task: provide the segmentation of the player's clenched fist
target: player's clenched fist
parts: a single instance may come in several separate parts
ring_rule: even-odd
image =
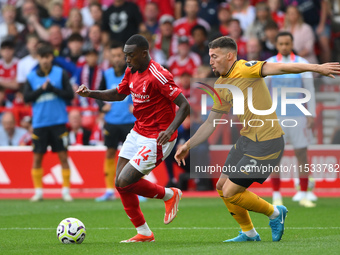
[[[90,93],[90,91],[85,85],[81,85],[76,92],[77,94],[83,97],[88,97]]]

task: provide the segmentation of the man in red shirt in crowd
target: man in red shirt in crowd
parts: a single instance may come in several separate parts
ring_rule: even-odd
[[[14,57],[14,51],[15,45],[14,41],[10,40],[4,40],[1,44],[0,53],[1,57],[0,62],[0,86],[6,88],[5,92],[7,100],[13,101],[15,92],[19,89],[19,85],[16,81],[16,79],[18,59]]]
[[[198,0],[186,0],[184,6],[184,10],[186,14],[186,16],[179,19],[174,22],[174,33],[178,36],[188,36],[190,40],[190,44],[193,44],[193,40],[191,36],[191,31],[194,26],[198,25],[202,25],[208,32],[209,33],[211,28],[210,27],[209,23],[208,23],[204,20],[198,16],[199,9],[200,9]]]
[[[116,188],[120,195],[125,211],[137,230],[137,235],[127,240],[121,241],[125,243],[136,242],[154,242],[154,236],[146,222],[139,206],[138,195],[150,198],[164,199],[166,214],[163,223],[168,224],[175,218],[182,193],[178,188],[165,188],[141,178],[148,174],[169,155],[175,144],[177,136],[177,129],[189,113],[189,104],[181,92],[180,88],[174,83],[172,74],[156,62],[152,60],[149,54],[149,45],[146,39],[140,35],[134,35],[127,40],[124,50],[127,66],[123,80],[115,89],[103,90],[90,90],[82,84],[76,92],[80,95],[106,101],[122,101],[127,95],[132,94],[134,108],[133,113],[137,120],[133,128],[128,135],[121,149],[117,165],[116,180]],[[179,108],[175,115],[176,104]]]

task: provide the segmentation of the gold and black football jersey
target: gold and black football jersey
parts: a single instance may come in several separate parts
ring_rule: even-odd
[[[215,89],[219,95],[215,94],[215,102],[211,110],[220,113],[228,113],[233,106],[238,107],[234,105],[235,95],[227,88],[216,88],[216,84],[224,84],[236,86],[243,94],[244,113],[238,115],[239,121],[243,127],[240,132],[240,134],[254,141],[266,141],[280,137],[284,134],[280,125],[275,110],[273,113],[266,115],[261,115],[255,114],[248,108],[248,88],[252,88],[252,104],[255,110],[269,110],[272,106],[272,101],[270,93],[263,79],[261,71],[265,61],[250,61],[240,60],[234,62],[234,63],[227,74],[219,77],[215,84]],[[218,96],[221,98],[221,103],[218,97]]]

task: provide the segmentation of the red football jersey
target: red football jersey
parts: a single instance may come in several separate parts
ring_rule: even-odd
[[[210,30],[210,26],[208,22],[207,22],[203,19],[198,17],[194,22],[190,23],[187,17],[184,17],[177,20],[173,23],[174,29],[174,34],[176,34],[178,36],[185,36],[189,37],[191,45],[192,43],[193,45],[193,39],[191,35],[191,30],[194,26],[198,25],[202,25],[206,29],[209,34]]]
[[[118,93],[127,95],[131,94],[134,107],[133,113],[137,120],[136,121],[133,130],[142,135],[149,138],[157,138],[160,132],[166,130],[175,118],[176,106],[173,102],[182,91],[174,82],[172,74],[155,61],[151,60],[147,69],[141,73],[137,72],[131,73],[130,67],[126,69],[124,77],[121,83],[117,87]],[[169,140],[171,141],[177,137],[177,129]]]
[[[4,79],[16,79],[17,68],[18,60],[17,58],[13,58],[10,64],[5,63],[3,59],[0,59],[0,76]]]
[[[0,75],[1,79],[8,80],[14,80],[16,79],[17,71],[18,60],[17,58],[13,58],[11,62],[12,63],[7,64],[3,59],[0,59]],[[14,93],[15,91],[8,89],[6,89],[6,93]]]
[[[177,77],[186,72],[189,74],[193,75],[197,67],[201,65],[201,60],[200,56],[196,53],[192,52],[191,51],[185,59],[180,59],[182,58],[178,55],[174,55],[170,57],[167,63],[167,65],[172,74],[176,77]]]

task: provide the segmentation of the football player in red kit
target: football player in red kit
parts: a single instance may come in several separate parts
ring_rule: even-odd
[[[124,78],[117,88],[108,90],[90,90],[82,84],[76,92],[81,96],[89,97],[105,101],[121,101],[131,93],[134,107],[133,113],[137,120],[133,128],[128,135],[119,154],[116,176],[116,188],[120,195],[126,213],[136,228],[137,235],[127,240],[120,241],[125,243],[136,242],[154,242],[154,236],[146,222],[139,206],[138,195],[150,198],[162,199],[165,203],[165,214],[164,223],[168,224],[175,218],[182,193],[178,188],[165,188],[141,178],[148,174],[169,155],[175,144],[177,136],[177,129],[189,113],[190,109],[189,104],[178,86],[174,83],[172,74],[150,58],[149,51],[149,45],[146,39],[140,35],[134,35],[127,40],[124,49],[127,65]],[[176,104],[179,108],[176,114]]]

